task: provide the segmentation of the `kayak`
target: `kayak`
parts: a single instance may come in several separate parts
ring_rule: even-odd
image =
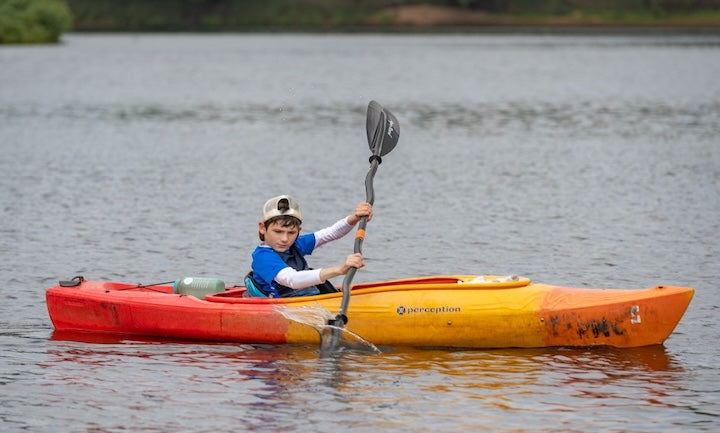
[[[632,347],[662,344],[675,329],[693,297],[694,290],[688,287],[658,286],[642,289],[598,289],[565,287],[531,282],[528,278],[514,276],[438,275],[414,278],[355,284],[351,287],[346,329],[377,346],[445,347],[460,348],[521,348],[567,346],[599,346]],[[57,331],[77,331],[224,342],[275,344],[320,344],[321,336],[317,325],[293,318],[293,313],[308,311],[337,312],[341,305],[342,293],[290,298],[269,298],[249,297],[246,287],[210,288],[209,293],[178,291],[178,284],[143,285],[114,282],[89,281],[77,276],[72,284],[64,282],[46,290],[46,300],[50,318]]]

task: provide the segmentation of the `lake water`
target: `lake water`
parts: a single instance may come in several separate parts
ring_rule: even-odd
[[[4,432],[112,432],[347,431],[640,432],[717,431],[720,426],[720,292],[720,35],[660,34],[602,35],[495,34],[481,35],[142,35],[67,35],[59,46],[0,46],[0,345],[0,429]],[[380,355],[352,351],[321,358],[317,347],[281,347],[144,340],[55,334],[46,312],[44,289],[79,273],[89,279],[151,283],[191,276],[213,276],[235,285],[248,270],[262,202],[273,195],[291,193],[303,204],[306,231],[324,227],[350,212],[363,197],[369,152],[365,136],[365,109],[372,98],[391,110],[402,124],[400,142],[377,169],[375,212],[364,245],[367,266],[356,274],[355,282],[435,274],[520,274],[539,282],[585,287],[634,288],[665,284],[694,286],[697,293],[681,323],[663,346],[635,349],[431,350],[388,348]],[[350,237],[315,252],[310,266],[335,265],[353,249]]]

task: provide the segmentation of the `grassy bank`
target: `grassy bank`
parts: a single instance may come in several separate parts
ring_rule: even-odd
[[[202,32],[273,31],[477,31],[496,28],[529,27],[562,28],[577,27],[613,28],[653,27],[657,28],[672,27],[697,28],[720,32],[720,0],[420,0],[115,0],[0,0],[0,43],[36,43],[57,42],[62,33],[73,27],[77,31],[198,31]]]
[[[401,28],[408,29],[498,26],[643,26],[720,27],[720,0],[532,0],[503,0],[491,1],[457,0],[453,1],[431,0],[420,1],[404,0],[270,0],[123,0],[67,0],[75,16],[75,29],[82,31],[231,31],[278,30],[369,30]]]

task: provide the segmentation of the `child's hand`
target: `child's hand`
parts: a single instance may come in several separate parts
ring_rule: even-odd
[[[362,202],[357,205],[354,214],[348,215],[347,221],[349,224],[354,225],[358,223],[362,217],[366,216],[368,217],[368,221],[372,220],[373,213],[372,209],[372,205],[366,202]]]
[[[320,278],[323,282],[330,278],[336,277],[341,275],[345,275],[352,268],[356,268],[358,269],[364,267],[364,264],[362,254],[358,253],[353,253],[355,254],[348,255],[345,260],[341,265],[332,267],[322,268],[320,274]]]
[[[353,253],[355,254],[348,255],[345,260],[341,267],[342,271],[342,275],[344,275],[348,272],[350,268],[354,268],[358,269],[364,267],[363,257],[361,253]]]

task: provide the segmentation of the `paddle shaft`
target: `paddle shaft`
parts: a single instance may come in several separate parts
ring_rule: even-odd
[[[373,205],[374,201],[374,191],[373,184],[374,176],[381,161],[380,157],[373,155],[371,158],[371,166],[367,174],[365,182],[366,190],[366,202]],[[343,280],[343,298],[338,316],[345,317],[350,297],[350,285],[358,268],[351,267]],[[368,220],[368,216],[362,216],[360,220],[356,234],[354,246],[354,253],[362,253],[362,246],[367,225]]]

